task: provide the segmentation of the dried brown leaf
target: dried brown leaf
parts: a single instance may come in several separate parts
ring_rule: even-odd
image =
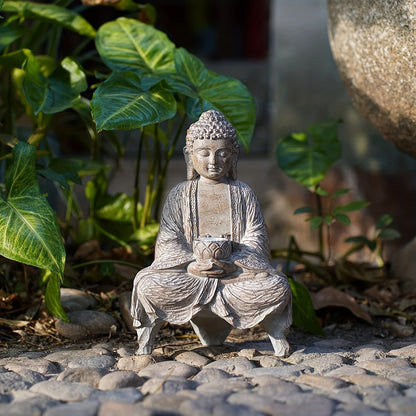
[[[331,286],[329,286],[315,293],[311,293],[312,300],[314,308],[317,310],[327,307],[337,306],[346,308],[352,312],[355,316],[366,321],[367,322],[372,323],[372,319],[356,302],[354,298],[347,294]]]

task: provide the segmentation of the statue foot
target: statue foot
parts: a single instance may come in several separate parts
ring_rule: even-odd
[[[278,357],[286,357],[289,355],[289,351],[290,349],[288,341],[287,341],[285,336],[282,334],[276,337],[272,336],[269,333],[269,338],[272,344],[275,353],[274,355]]]
[[[138,348],[136,351],[136,355],[150,355],[152,352],[155,338],[158,332],[164,323],[161,319],[156,319],[152,326],[148,327],[144,327],[136,328],[137,336]]]
[[[151,345],[140,345],[139,343],[139,346],[137,350],[136,351],[135,355],[150,355],[152,354],[153,346]]]

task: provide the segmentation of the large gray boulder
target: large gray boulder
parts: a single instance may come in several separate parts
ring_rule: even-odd
[[[416,156],[416,3],[412,0],[328,0],[329,38],[332,51],[341,76],[354,104],[360,112],[385,138],[405,153]]]

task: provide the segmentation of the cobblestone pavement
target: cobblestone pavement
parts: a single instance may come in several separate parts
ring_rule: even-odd
[[[389,415],[416,415],[416,338],[394,339],[376,337],[364,327],[351,333],[331,333],[325,338],[304,335],[300,337],[293,330],[289,336],[291,355],[284,359],[274,358],[270,344],[265,337],[257,341],[231,343],[221,347],[204,347],[196,343],[173,347],[157,348],[152,356],[136,356],[131,338],[124,343],[121,339],[92,342],[75,345],[55,347],[42,351],[27,351],[21,350],[1,351],[0,366],[0,414],[6,416],[18,415],[71,416],[187,415],[244,416],[277,415],[306,416]]]

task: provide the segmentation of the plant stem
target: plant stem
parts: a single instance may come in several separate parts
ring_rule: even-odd
[[[318,229],[318,234],[319,254],[320,252],[322,258],[325,258],[324,253],[324,246],[323,229],[323,225],[321,224]],[[322,200],[321,196],[317,193],[315,192],[317,208],[318,216],[323,217]]]
[[[144,135],[144,130],[142,127],[140,135],[138,149],[136,159],[136,163],[134,183],[133,198],[133,228],[135,232],[138,227],[138,223],[137,219],[138,213],[138,206],[140,194],[140,187],[139,180],[141,164],[141,159],[143,143]]]
[[[140,223],[140,228],[144,228],[147,223],[148,213],[151,207],[151,198],[152,188],[154,180],[155,166],[149,146],[147,138],[145,136],[145,143],[146,155],[148,163],[148,175],[145,193],[145,198],[142,215]]]

